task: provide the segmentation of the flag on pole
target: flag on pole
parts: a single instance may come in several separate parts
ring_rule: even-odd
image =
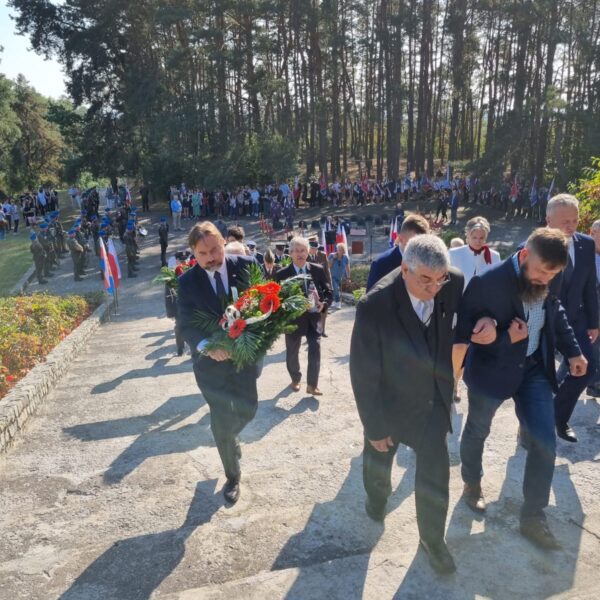
[[[114,294],[116,289],[111,271],[104,240],[100,236],[99,241],[99,253],[100,269],[102,270],[105,290],[110,294]]]
[[[113,276],[115,286],[118,290],[122,276],[119,261],[116,249],[112,239],[109,238],[107,246],[108,256],[108,260],[112,276]]]
[[[345,245],[346,249],[345,253],[347,254],[348,253],[347,242],[347,238],[345,229],[342,224],[339,224],[338,227],[336,234],[336,244],[342,243]]]
[[[397,229],[397,217],[393,217],[391,221],[390,225],[389,244],[389,248],[393,248],[398,234]]]
[[[530,204],[531,206],[535,206],[539,200],[539,195],[537,187],[537,176],[535,176],[533,182],[530,194]]]
[[[552,193],[555,181],[553,177],[551,184],[551,185],[548,191],[547,197],[547,201],[549,201],[552,197]]]

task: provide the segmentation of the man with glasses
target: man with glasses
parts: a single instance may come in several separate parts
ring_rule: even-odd
[[[548,503],[555,462],[556,446],[553,394],[557,387],[554,353],[556,348],[567,358],[572,376],[579,377],[585,374],[587,365],[560,301],[549,290],[550,281],[567,265],[568,249],[566,236],[558,229],[540,228],[531,233],[524,248],[503,262],[471,280],[461,303],[456,336],[457,346],[466,349],[464,380],[468,388],[468,415],[461,441],[462,476],[464,483],[463,499],[474,512],[483,513],[486,508],[481,486],[483,449],[494,415],[505,399],[513,398],[522,433],[527,441],[527,454],[523,486],[524,501],[521,509],[520,528],[521,534],[541,548],[556,549],[561,547],[547,526],[544,510]],[[492,332],[489,340],[473,339],[473,333],[483,325],[483,331]]]
[[[363,480],[367,494],[366,513],[375,521],[384,521],[387,499],[391,493],[391,470],[396,451],[400,443],[410,446],[416,453],[415,493],[417,520],[421,545],[427,553],[432,567],[441,574],[455,571],[455,564],[444,540],[445,524],[448,506],[449,460],[446,437],[451,428],[451,407],[453,399],[453,379],[452,352],[458,306],[463,290],[463,274],[450,266],[448,251],[441,239],[434,235],[424,234],[411,239],[404,250],[402,265],[381,279],[358,304],[350,351],[350,375],[359,414],[364,429]]]

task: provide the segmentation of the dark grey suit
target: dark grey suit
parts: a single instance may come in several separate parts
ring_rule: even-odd
[[[237,372],[231,360],[219,362],[198,353],[196,349],[199,342],[210,336],[209,332],[202,330],[195,322],[195,314],[197,310],[222,315],[224,307],[220,303],[205,270],[196,265],[181,276],[178,281],[177,323],[183,337],[192,351],[196,381],[210,409],[211,417],[211,429],[228,479],[237,480],[240,476],[240,462],[241,452],[237,436],[256,413],[258,400],[256,383],[258,372],[257,365],[252,365]],[[254,258],[238,256],[226,256],[230,302],[232,287],[236,287],[240,293],[248,287],[248,266],[256,262]]]
[[[390,475],[394,456],[400,442],[413,448],[417,455],[415,491],[420,537],[431,544],[443,539],[448,502],[449,462],[446,435],[451,429],[450,412],[453,394],[452,350],[456,315],[463,288],[463,275],[455,269],[450,269],[450,283],[443,287],[435,298],[433,315],[428,326],[424,325],[415,313],[399,268],[382,278],[359,303],[351,342],[350,375],[356,402],[365,433],[363,460],[363,477],[365,488],[372,504],[382,507],[391,493]],[[388,452],[377,452],[368,440],[380,440],[390,436],[395,444]]]

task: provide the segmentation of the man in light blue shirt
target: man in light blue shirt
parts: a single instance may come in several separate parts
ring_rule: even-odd
[[[175,195],[171,201],[170,206],[172,214],[173,220],[173,229],[176,231],[180,231],[184,229],[181,226],[182,204],[177,195]]]

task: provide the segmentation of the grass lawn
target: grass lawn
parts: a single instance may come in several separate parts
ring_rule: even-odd
[[[29,232],[25,229],[16,235],[8,233],[5,239],[0,241],[0,296],[7,296],[10,290],[33,263],[31,254],[29,250]]]
[[[30,243],[29,237],[30,231],[24,226],[25,220],[21,219],[18,235],[7,233],[5,239],[0,241],[0,296],[6,296],[33,263],[32,255],[29,249]],[[77,211],[71,207],[71,201],[66,192],[59,192],[59,200],[61,208],[61,221],[66,230],[71,223]]]

